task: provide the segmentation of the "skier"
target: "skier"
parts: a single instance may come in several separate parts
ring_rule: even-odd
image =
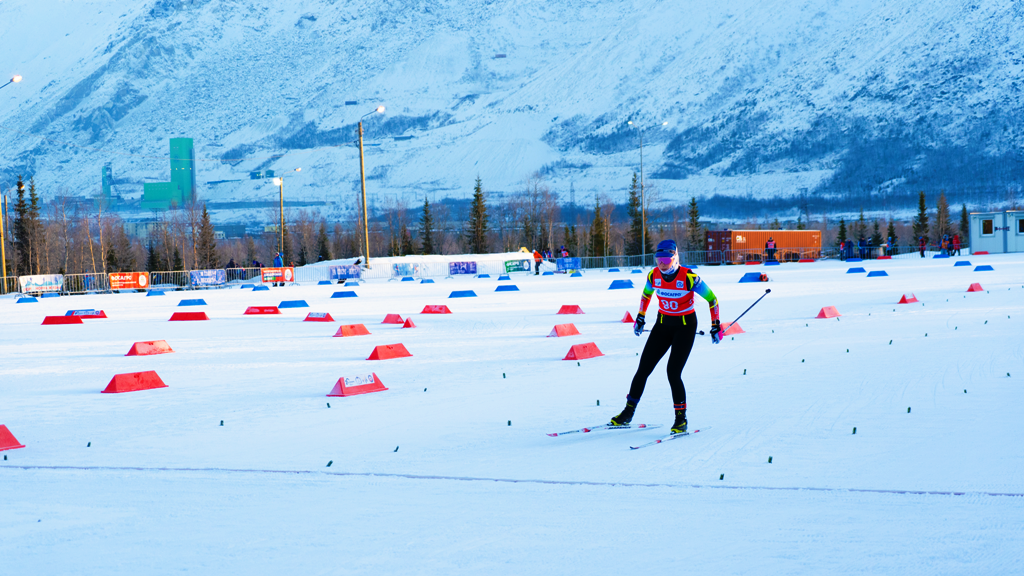
[[[638,368],[633,378],[624,411],[610,420],[610,426],[620,426],[629,424],[645,387],[647,379],[666,352],[671,348],[667,369],[674,405],[675,421],[671,429],[672,434],[687,432],[685,387],[681,378],[681,373],[691,351],[697,331],[697,319],[693,304],[693,294],[697,293],[708,302],[712,319],[711,338],[716,345],[719,341],[720,325],[718,301],[713,292],[695,273],[679,264],[676,243],[672,240],[664,240],[658,244],[656,253],[657,267],[650,272],[641,297],[640,308],[634,324],[634,332],[638,337],[643,333],[646,311],[653,293],[658,294],[659,306],[657,319],[643,350]]]

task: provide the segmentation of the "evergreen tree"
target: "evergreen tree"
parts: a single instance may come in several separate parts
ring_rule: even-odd
[[[172,271],[184,271],[184,263],[181,254],[177,245],[175,245],[174,249],[173,256]]]
[[[429,201],[425,196],[424,200],[423,211],[420,221],[420,231],[422,254],[432,254],[435,252],[434,241],[434,226]]]
[[[119,222],[111,226],[111,235],[105,258],[108,272],[130,272],[136,270],[136,261],[133,248],[131,242],[124,229],[123,223]]]
[[[840,223],[838,232],[837,237],[837,245],[840,245],[848,239],[847,231],[847,227],[844,218],[840,218]]]
[[[408,255],[415,254],[416,251],[410,234],[406,226],[403,223],[401,230],[401,255]]]
[[[31,273],[29,253],[28,222],[28,205],[25,198],[23,177],[19,175],[17,181],[17,189],[14,209],[13,236],[13,248],[17,255],[14,261],[14,275],[27,275]]]
[[[325,221],[322,220],[319,228],[317,240],[317,261],[325,261],[333,259],[330,249],[330,241],[327,233]]]
[[[884,241],[881,235],[880,228],[878,221],[874,219],[873,226],[873,231],[871,237],[872,246],[876,247],[881,246],[884,242]]]
[[[796,225],[796,229],[799,230],[806,230],[806,225],[803,221],[802,218],[802,214],[798,215],[798,219]]]
[[[630,224],[625,240],[625,255],[641,255],[642,251],[649,254],[653,252],[652,238],[649,230],[644,233],[644,227],[643,208],[641,204],[642,199],[640,193],[638,175],[634,172],[627,196],[627,214]]]
[[[937,201],[937,209],[935,223],[936,243],[940,243],[944,234],[948,234],[952,235],[953,229],[948,203],[944,191],[941,191]]]
[[[600,257],[605,255],[606,248],[605,225],[605,220],[601,212],[599,203],[595,200],[594,218],[591,225],[590,244],[590,255],[594,257]]]
[[[778,219],[777,217],[776,217],[770,226],[770,230],[781,230],[781,224]]]
[[[45,236],[43,227],[40,218],[40,199],[37,193],[33,177],[29,183],[29,194],[30,198],[27,215],[26,227],[31,264],[31,269],[35,275],[43,272],[42,259],[42,255],[45,251]]]
[[[704,230],[700,222],[700,217],[698,205],[695,197],[691,197],[688,209],[687,238],[687,245],[689,250],[694,251],[699,251],[704,249],[704,241],[705,235]]]
[[[888,224],[887,235],[890,240],[892,244],[892,248],[896,248],[898,237],[895,228],[894,223],[891,219]]]
[[[214,269],[219,267],[219,258],[217,254],[217,244],[214,231],[207,208],[204,203],[200,223],[198,239],[196,247],[198,261],[196,266],[201,269]]]
[[[915,241],[921,237],[927,235],[929,229],[928,218],[925,196],[925,194],[922,190],[919,194],[919,200],[918,213],[913,222],[912,228],[914,233]]]
[[[960,217],[959,234],[961,238],[961,245],[967,245],[970,234],[970,220],[968,211],[965,202],[962,206]]]
[[[146,270],[150,272],[162,271],[160,260],[157,251],[154,247],[152,241],[150,241],[147,247],[147,257]]]
[[[485,199],[480,177],[478,176],[475,183],[469,218],[465,233],[467,242],[471,253],[478,254],[488,253],[488,243],[487,239],[488,225],[488,218],[486,210]]]
[[[564,246],[571,256],[579,256],[579,250],[576,225],[566,225],[564,229]]]
[[[863,209],[861,207],[859,218],[855,226],[854,234],[853,235],[855,240],[859,240],[864,238],[867,232],[867,227],[864,216]]]

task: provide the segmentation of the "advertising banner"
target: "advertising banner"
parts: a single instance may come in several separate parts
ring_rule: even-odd
[[[19,276],[19,282],[21,287],[21,291],[26,293],[31,292],[61,292],[63,284],[63,275],[57,274],[50,274],[46,275],[39,275]]]
[[[293,282],[295,277],[293,267],[285,267],[281,268],[262,268],[261,271],[262,283]]]
[[[504,263],[506,273],[517,272],[530,272],[533,261],[528,259],[523,260],[509,260]]]
[[[409,263],[397,263],[392,265],[394,277],[403,277],[418,276],[420,271],[419,264]]]
[[[563,272],[571,270],[579,270],[581,266],[581,259],[577,257],[572,258],[560,258],[556,260],[556,267],[558,271]]]
[[[477,262],[449,262],[449,275],[468,274],[472,275],[477,273]]]
[[[361,276],[361,270],[359,266],[353,265],[338,265],[338,266],[329,266],[331,280],[350,279],[359,279]]]
[[[189,272],[190,278],[190,284],[193,286],[216,286],[226,284],[226,271],[222,269],[219,270],[197,270]]]
[[[145,289],[149,287],[150,283],[149,272],[125,272],[123,273],[112,273],[108,274],[109,282],[111,290]]]

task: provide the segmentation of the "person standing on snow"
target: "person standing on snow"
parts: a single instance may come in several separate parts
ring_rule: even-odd
[[[533,255],[535,264],[535,275],[540,275],[539,269],[542,261],[542,257],[541,253],[534,249]]]
[[[647,379],[663,356],[671,348],[667,369],[674,404],[675,420],[670,433],[677,434],[687,431],[685,390],[681,374],[693,346],[697,329],[697,319],[693,303],[694,292],[708,302],[712,321],[711,336],[714,343],[719,343],[720,323],[718,302],[713,292],[695,273],[679,264],[676,243],[672,240],[664,240],[658,244],[656,253],[657,267],[650,272],[641,297],[640,308],[634,324],[634,332],[638,337],[644,332],[645,314],[653,294],[658,294],[659,306],[657,319],[643,350],[638,368],[633,378],[624,411],[610,420],[609,425],[618,426],[629,424],[646,385]]]
[[[283,258],[280,252],[275,254],[273,262],[274,268],[279,268],[283,267]],[[283,282],[273,284],[276,286],[284,286]]]

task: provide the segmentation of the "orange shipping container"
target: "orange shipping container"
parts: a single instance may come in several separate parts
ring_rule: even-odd
[[[708,231],[706,247],[708,263],[741,263],[753,261],[764,261],[766,257],[766,244],[770,237],[775,241],[775,258],[780,261],[795,261],[802,258],[819,258],[821,249],[821,232],[817,230],[729,230],[725,231]]]

